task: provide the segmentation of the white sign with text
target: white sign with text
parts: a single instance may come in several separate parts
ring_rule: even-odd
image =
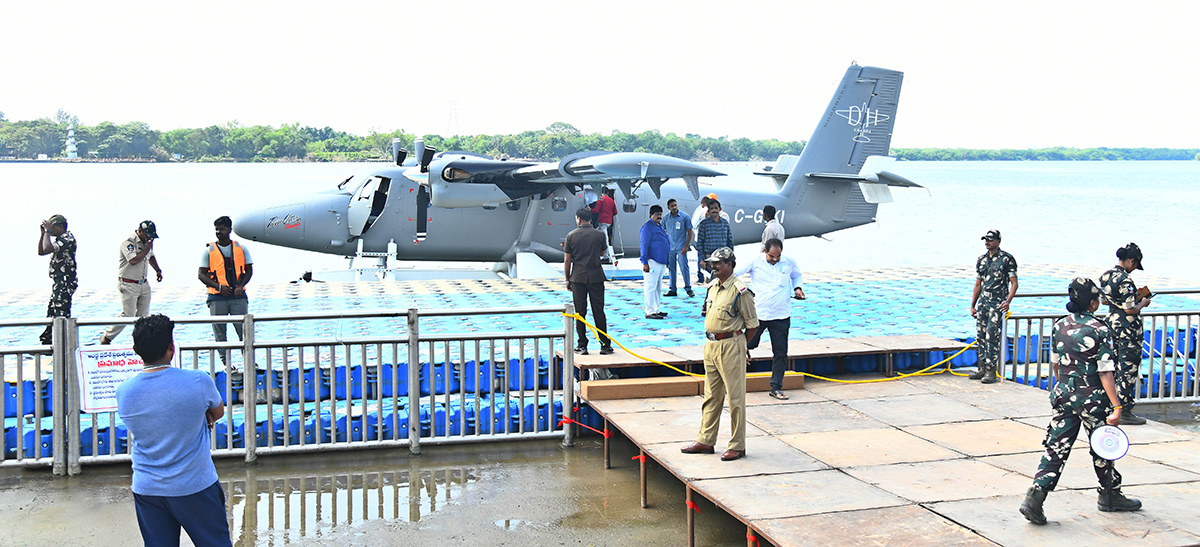
[[[89,413],[112,411],[117,410],[116,390],[119,385],[125,380],[141,372],[143,368],[143,360],[130,348],[109,347],[101,349],[81,349],[77,351],[77,367],[80,390],[81,411]]]

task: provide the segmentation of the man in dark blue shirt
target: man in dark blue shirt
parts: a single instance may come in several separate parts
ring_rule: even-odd
[[[653,205],[650,209],[650,218],[640,229],[640,257],[644,274],[644,302],[646,319],[663,319],[667,314],[659,311],[661,295],[661,283],[663,274],[670,252],[670,245],[667,232],[662,226],[663,211],[661,206]]]

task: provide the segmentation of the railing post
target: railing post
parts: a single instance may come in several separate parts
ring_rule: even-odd
[[[67,431],[64,411],[65,407],[64,398],[55,392],[63,392],[65,373],[65,356],[69,353],[73,353],[72,346],[66,338],[67,330],[75,326],[73,319],[62,317],[56,317],[52,324],[53,357],[52,370],[53,379],[57,380],[46,395],[52,399],[53,427],[52,437],[53,455],[53,474],[59,476],[67,474]],[[41,388],[41,377],[35,380]],[[40,397],[41,390],[37,393]]]
[[[257,431],[256,409],[258,397],[257,372],[255,357],[255,347],[254,322],[252,314],[247,313],[243,317],[243,393],[244,425],[243,440],[245,447],[245,462],[249,464],[256,463],[257,455],[257,436],[253,433]],[[230,430],[234,429],[231,411],[228,416]]]
[[[67,453],[67,475],[72,476],[81,474],[80,455],[81,450],[80,443],[80,411],[81,405],[76,367],[75,352],[78,346],[78,327],[75,319],[69,319],[69,326],[66,330],[72,334],[71,338],[65,341],[63,357],[62,377],[55,377],[56,391],[56,408],[58,399],[65,398],[65,403],[62,409],[65,425]],[[55,408],[56,415],[60,409]]]
[[[1009,320],[1005,313],[1002,318],[998,342],[999,352],[996,363],[998,375],[1001,380],[1008,379],[1015,379],[1016,371],[1016,363],[1014,362],[1012,368],[1012,378],[1006,378],[1003,373],[1007,357],[1007,325]],[[1015,333],[1020,329],[1014,329]]]
[[[563,428],[564,434],[562,447],[574,447],[575,428],[572,422],[575,418],[574,411],[576,396],[574,389],[574,371],[572,338],[575,320],[573,316],[575,312],[574,305],[570,303],[565,305],[565,314],[563,318],[564,333],[563,338],[563,358],[562,375],[564,394],[563,415],[565,419]]]
[[[410,308],[407,315],[408,325],[408,399],[409,430],[408,434],[410,451],[411,455],[420,455],[420,396],[421,392],[420,377],[420,360],[418,326],[418,309]],[[434,409],[431,404],[431,423],[433,420]]]

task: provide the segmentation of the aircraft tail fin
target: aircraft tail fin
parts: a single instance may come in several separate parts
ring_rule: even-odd
[[[808,204],[812,213],[835,223],[843,223],[837,229],[873,222],[878,202],[887,201],[886,185],[906,185],[889,183],[896,175],[889,173],[880,177],[876,159],[868,166],[868,158],[888,156],[903,77],[903,72],[853,64],[847,70],[810,139],[792,168],[780,191],[793,207],[804,201],[812,182],[822,181],[836,186],[837,192],[819,192],[810,197],[820,202]],[[885,185],[882,191],[877,187],[860,187],[856,182]]]

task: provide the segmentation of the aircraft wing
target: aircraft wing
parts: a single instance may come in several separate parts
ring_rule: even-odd
[[[652,153],[624,152],[584,152],[569,156],[558,162],[531,163],[487,159],[469,155],[444,154],[429,165],[427,183],[432,189],[431,204],[440,207],[458,207],[507,201],[552,190],[554,185],[564,184],[578,186],[591,185],[597,187],[609,182],[618,183],[627,197],[631,197],[636,184],[648,183],[657,196],[662,183],[671,178],[683,178],[695,197],[699,197],[698,176],[724,176],[723,172],[686,160]],[[488,185],[487,190],[476,185]]]

